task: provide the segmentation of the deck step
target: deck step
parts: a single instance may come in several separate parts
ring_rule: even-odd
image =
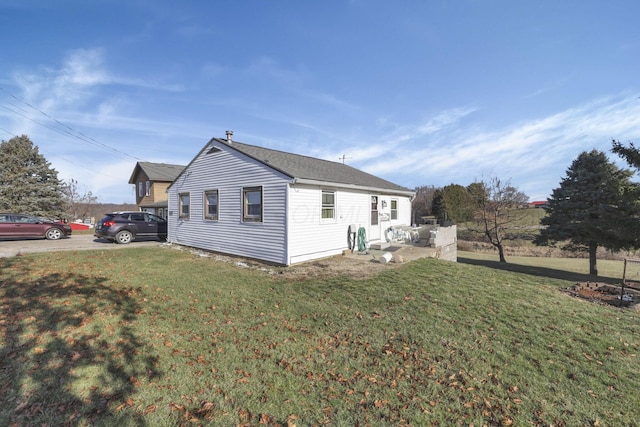
[[[370,249],[381,250],[383,250],[391,246],[390,243],[381,241],[379,242],[373,242],[369,244]]]

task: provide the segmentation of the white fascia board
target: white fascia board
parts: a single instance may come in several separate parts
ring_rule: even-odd
[[[413,199],[415,192],[411,191],[394,190],[385,188],[371,187],[352,184],[339,183],[327,181],[322,181],[316,180],[295,178],[291,182],[293,185],[298,184],[322,186],[326,187],[343,188],[355,190],[362,190],[374,193],[388,195],[399,195],[409,197]]]

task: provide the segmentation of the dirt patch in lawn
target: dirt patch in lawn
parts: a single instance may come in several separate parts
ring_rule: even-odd
[[[387,270],[396,268],[405,263],[422,258],[438,258],[439,253],[435,248],[418,245],[395,245],[382,250],[369,249],[366,253],[362,253],[346,251],[344,254],[299,264],[285,268],[280,272],[286,277],[297,279],[319,278],[345,275],[357,279],[369,278]]]
[[[625,287],[623,292],[621,286],[608,284],[599,282],[582,282],[561,290],[571,295],[597,303],[609,305],[622,308],[631,307],[637,308],[640,307],[640,290],[633,288]]]
[[[269,274],[276,274],[291,280],[319,279],[338,276],[347,276],[357,279],[364,279],[372,277],[383,271],[396,268],[407,262],[422,258],[438,258],[440,252],[435,248],[429,247],[423,244],[407,245],[395,245],[382,250],[369,249],[366,253],[361,254],[357,252],[345,251],[342,255],[338,255],[293,265],[288,267],[277,266],[256,260],[226,255],[173,244],[167,243],[163,246],[188,251],[197,256],[209,258],[219,261],[233,263],[239,267],[257,269]],[[384,253],[390,254],[390,260],[383,257]]]

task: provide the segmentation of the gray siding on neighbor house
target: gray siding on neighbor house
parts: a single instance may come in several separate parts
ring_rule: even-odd
[[[169,241],[202,249],[259,259],[281,264],[287,264],[286,243],[286,229],[285,225],[288,183],[291,178],[235,151],[214,142],[205,147],[201,152],[178,178],[169,189]],[[262,187],[263,195],[263,221],[255,223],[242,221],[242,188],[255,186]],[[208,190],[218,190],[219,217],[217,221],[204,219],[204,193]],[[179,218],[179,195],[183,193],[190,193],[190,215],[188,219]],[[217,145],[221,151],[209,152],[212,145]]]

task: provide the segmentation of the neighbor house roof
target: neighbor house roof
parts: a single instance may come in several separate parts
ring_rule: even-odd
[[[260,147],[237,142],[230,142],[223,139],[216,138],[211,139],[244,154],[294,179],[340,184],[400,192],[410,194],[414,193],[408,189],[345,164],[337,162]]]
[[[178,177],[185,167],[184,165],[179,165],[162,163],[142,162],[138,162],[135,167],[129,180],[129,184],[135,184],[137,175],[142,171],[144,172],[150,181],[163,182],[173,182]]]

